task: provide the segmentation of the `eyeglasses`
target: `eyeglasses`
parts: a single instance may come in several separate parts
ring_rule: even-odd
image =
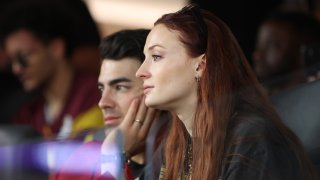
[[[12,62],[12,63],[16,63],[20,65],[21,67],[26,68],[28,65],[28,58],[20,51],[19,51],[16,56],[17,57],[13,59]]]
[[[200,11],[200,9],[198,5],[193,3],[190,4],[181,9],[178,13],[187,14],[190,12],[199,26],[199,29],[201,33],[205,40],[206,38],[207,40],[207,35],[208,31],[207,30],[207,26]]]

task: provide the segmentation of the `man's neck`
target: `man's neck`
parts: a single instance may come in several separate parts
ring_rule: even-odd
[[[138,154],[134,156],[131,157],[131,160],[137,163],[143,165],[141,164],[145,164],[145,154],[143,153],[139,153],[141,154]]]

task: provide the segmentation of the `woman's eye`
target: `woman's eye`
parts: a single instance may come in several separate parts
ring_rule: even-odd
[[[152,55],[152,57],[153,61],[157,61],[161,59],[161,56],[157,55]]]

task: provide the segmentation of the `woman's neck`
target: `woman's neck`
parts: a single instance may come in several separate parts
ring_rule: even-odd
[[[191,98],[191,100],[187,102],[189,103],[184,103],[180,108],[175,111],[179,119],[182,121],[186,128],[190,136],[192,136],[192,130],[195,117],[195,114],[197,106],[197,98]]]
[[[181,121],[182,121],[186,128],[190,136],[192,136],[192,130],[194,118],[194,113],[190,113],[190,115],[186,115],[178,114],[177,115]]]
[[[196,81],[195,80],[191,86],[192,87],[194,88],[190,90],[189,93],[185,94],[184,96],[177,99],[171,105],[167,107],[167,109],[177,115],[180,120],[181,120],[188,132],[191,137],[192,137],[192,133],[193,125],[195,117],[198,104],[198,85]]]

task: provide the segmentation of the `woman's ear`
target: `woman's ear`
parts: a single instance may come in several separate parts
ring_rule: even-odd
[[[195,68],[195,72],[197,77],[201,77],[204,70],[206,66],[206,58],[205,54],[203,54],[199,56],[196,59]]]

